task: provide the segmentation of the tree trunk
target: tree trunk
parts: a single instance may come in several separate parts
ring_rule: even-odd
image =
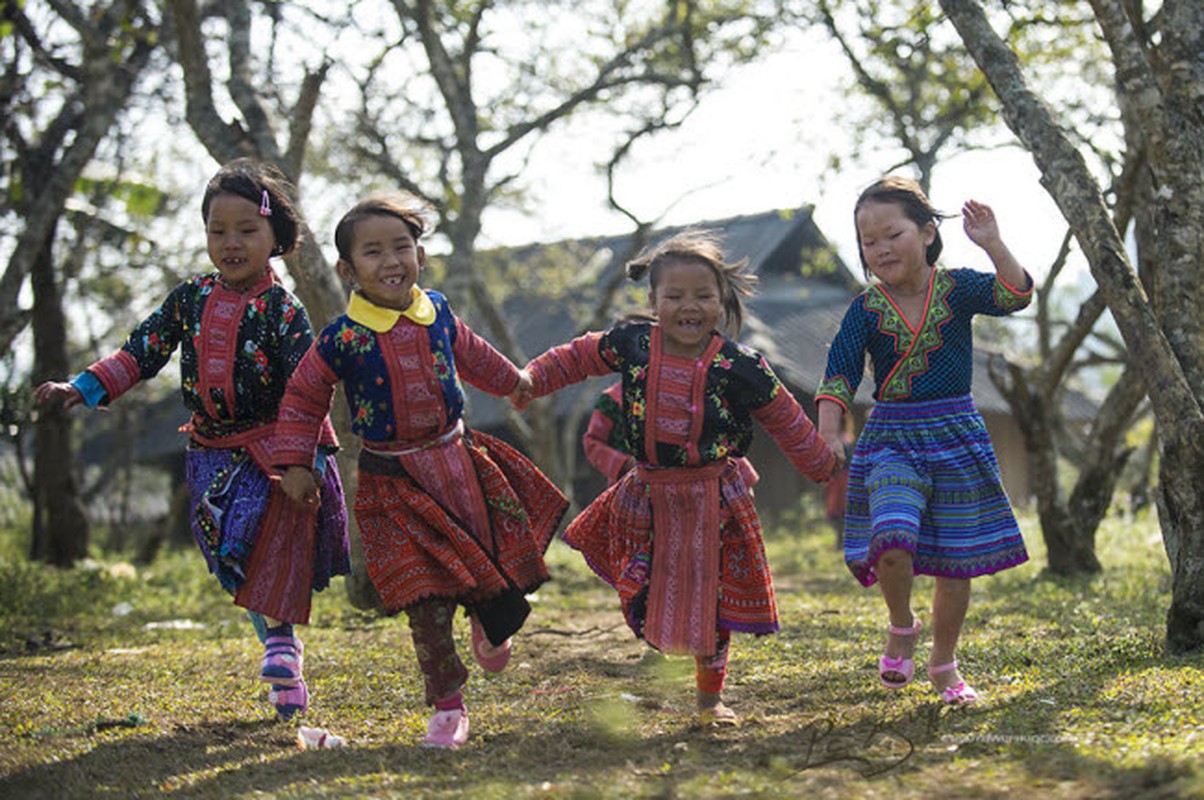
[[[1172,601],[1167,616],[1167,648],[1172,654],[1200,651],[1204,637],[1204,507],[1204,425],[1198,424],[1164,432],[1161,439],[1158,501],[1159,517],[1164,533],[1164,542],[1172,571]],[[1169,530],[1176,535],[1166,535]]]
[[[66,568],[87,554],[89,525],[80,500],[73,464],[73,450],[70,417],[59,406],[45,408],[38,416],[34,430],[34,495],[33,524],[30,558]],[[30,276],[33,293],[33,324],[35,359],[34,385],[50,377],[57,378],[68,373],[69,367],[66,349],[66,325],[49,246],[52,237],[48,237],[42,251],[32,262]]]
[[[1094,278],[1143,377],[1162,438],[1159,503],[1161,528],[1172,570],[1172,604],[1168,614],[1167,647],[1175,653],[1204,648],[1204,495],[1204,414],[1200,399],[1204,392],[1201,333],[1199,264],[1204,245],[1204,134],[1197,101],[1204,92],[1204,9],[1198,0],[1167,0],[1162,4],[1160,43],[1138,41],[1123,5],[1111,0],[1092,0],[1092,7],[1115,60],[1119,92],[1141,110],[1151,172],[1158,187],[1155,220],[1158,229],[1160,280],[1169,300],[1156,314],[1128,258],[1124,244],[1109,216],[1100,190],[1083,159],[1048,108],[1025,84],[1016,56],[993,31],[980,4],[972,0],[940,0],[947,14],[1001,101],[1007,123],[1034,156],[1045,185],[1076,234]]]
[[[1019,366],[1011,365],[1011,383],[1001,388],[1023,433],[1028,456],[1042,536],[1047,549],[1048,569],[1054,574],[1067,576],[1099,573],[1102,568],[1095,551],[1095,526],[1086,525],[1072,513],[1063,496],[1058,465],[1056,418],[1039,386],[1030,385],[1028,375]]]

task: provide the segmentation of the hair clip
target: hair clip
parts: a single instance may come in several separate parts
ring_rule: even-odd
[[[259,215],[266,217],[270,217],[272,214],[269,195],[268,191],[265,188],[262,192],[262,198],[259,210]]]

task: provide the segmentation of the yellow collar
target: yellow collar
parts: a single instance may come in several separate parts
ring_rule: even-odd
[[[365,326],[378,333],[388,332],[403,316],[422,326],[430,326],[436,318],[436,310],[432,300],[416,285],[411,288],[411,303],[404,311],[378,306],[357,292],[353,292],[348,304],[347,315],[354,321]]]

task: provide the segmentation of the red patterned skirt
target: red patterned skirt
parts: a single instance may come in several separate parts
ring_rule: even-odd
[[[624,616],[635,635],[668,652],[712,655],[717,647],[716,630],[768,634],[779,628],[772,582],[752,495],[736,461],[729,460],[700,468],[633,469],[602,494],[568,526],[563,539],[582,553],[592,570],[618,591]]]
[[[542,556],[568,506],[567,498],[527,457],[499,439],[474,431],[463,437],[457,435],[424,448],[393,455],[379,455],[365,448],[360,455],[355,511],[360,531],[366,569],[386,608],[394,613],[427,598],[444,598],[470,605],[486,600],[508,588],[506,577],[527,593],[550,578]]]

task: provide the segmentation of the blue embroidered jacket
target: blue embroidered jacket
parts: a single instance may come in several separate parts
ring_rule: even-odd
[[[972,371],[972,317],[976,314],[1003,316],[1022,309],[1030,303],[1034,284],[1030,277],[1024,290],[1008,286],[994,274],[968,269],[948,269],[934,268],[922,320],[914,329],[883,288],[876,284],[868,288],[850,304],[830,349],[827,368],[815,398],[833,400],[848,410],[863,377],[866,352],[870,355],[876,387],[873,396],[879,401],[922,401],[970,394]]]

